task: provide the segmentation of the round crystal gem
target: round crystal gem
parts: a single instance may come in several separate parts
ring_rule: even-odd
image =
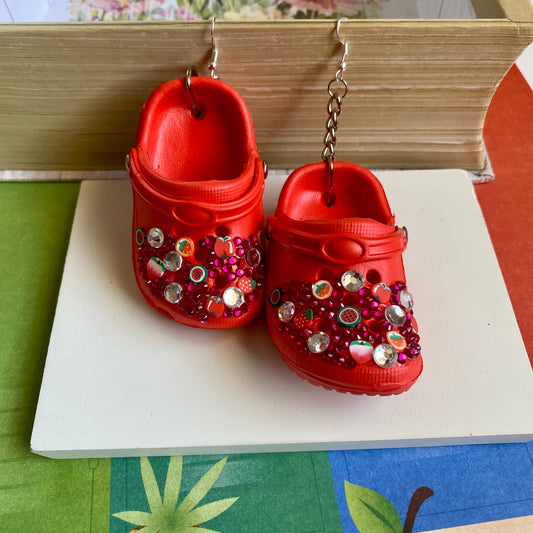
[[[399,294],[399,297],[400,303],[407,311],[411,311],[412,310],[414,305],[414,301],[412,296],[411,293],[406,290],[401,290]]]
[[[295,313],[295,304],[290,301],[286,301],[280,305],[278,311],[278,315],[279,319],[283,322],[288,322],[294,317]]]
[[[248,266],[252,268],[256,268],[260,263],[261,259],[261,255],[258,249],[252,247],[247,250],[245,256],[245,260]]]
[[[167,253],[164,259],[164,264],[167,269],[174,272],[180,270],[182,263],[182,256],[178,252],[174,251],[169,251],[171,252]]]
[[[400,306],[396,305],[391,305],[386,308],[384,313],[386,319],[390,324],[394,326],[399,327],[403,326],[406,320],[406,314],[404,310]]]
[[[398,360],[398,353],[395,348],[390,345],[386,344],[380,344],[374,349],[373,353],[373,357],[374,361],[379,367],[384,368],[389,368],[395,365]]]
[[[167,285],[164,291],[164,297],[168,302],[173,304],[177,303],[181,300],[182,294],[182,286],[178,283],[173,282]]]
[[[158,228],[151,228],[148,233],[147,236],[148,243],[154,248],[159,248],[163,245],[164,239],[164,235],[162,230]]]
[[[313,334],[309,337],[307,342],[309,350],[313,353],[323,353],[328,347],[330,343],[330,337],[325,333],[320,331]]]
[[[234,286],[229,286],[231,287],[226,288],[223,294],[223,300],[226,306],[231,309],[239,308],[244,302],[244,294],[239,288]]]
[[[353,270],[349,270],[342,275],[341,279],[341,283],[344,288],[348,291],[352,292],[356,292],[363,288],[365,283],[365,279],[363,275],[359,271]]]

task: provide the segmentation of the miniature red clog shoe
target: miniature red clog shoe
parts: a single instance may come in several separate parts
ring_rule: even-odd
[[[237,327],[251,320],[261,309],[264,278],[263,208],[264,170],[256,146],[251,117],[244,101],[234,89],[217,79],[193,77],[188,88],[184,79],[170,81],[162,85],[151,94],[143,108],[138,127],[136,146],[129,152],[129,169],[134,201],[133,226],[133,264],[137,282],[144,297],[149,304],[173,320],[189,326],[216,329]]]
[[[282,357],[290,369],[313,384],[343,392],[373,395],[398,394],[410,388],[423,370],[416,322],[413,315],[413,299],[406,286],[402,255],[406,245],[405,230],[396,226],[382,186],[375,176],[365,168],[347,162],[335,162],[334,183],[335,203],[329,208],[324,200],[329,184],[329,173],[324,163],[307,165],[293,172],[283,187],[275,215],[267,219],[267,234],[270,238],[267,295],[267,321],[270,334]]]

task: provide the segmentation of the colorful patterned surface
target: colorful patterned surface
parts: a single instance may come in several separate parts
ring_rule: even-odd
[[[0,184],[0,226],[3,231],[0,241],[0,467],[0,532],[127,532],[136,527],[113,515],[127,511],[150,512],[148,493],[157,501],[157,491],[202,509],[191,520],[204,518],[223,510],[204,526],[212,531],[288,533],[379,531],[375,523],[389,523],[390,527],[380,531],[397,531],[406,518],[410,501],[418,488],[425,485],[435,493],[420,505],[412,530],[417,532],[533,515],[533,443],[521,444],[310,453],[231,455],[215,478],[196,485],[224,456],[198,456],[184,458],[179,495],[175,482],[165,487],[171,459],[154,457],[142,475],[140,459],[63,460],[58,462],[31,454],[28,444],[72,219],[79,187],[75,184],[40,183],[26,184]],[[521,121],[533,108],[533,99],[516,68],[512,70],[495,99],[487,120],[489,148],[497,175],[497,182],[478,188],[520,325],[527,330],[533,311],[522,304],[524,280],[530,280],[533,269],[533,244],[528,235],[533,190],[527,183],[533,147],[532,121]],[[520,240],[521,260],[517,262],[514,248],[508,246],[508,227],[515,227]],[[510,126],[515,135],[501,135],[502,128],[517,108],[520,116]],[[528,531],[525,517],[514,531]],[[533,345],[529,335],[524,336],[531,355]]]

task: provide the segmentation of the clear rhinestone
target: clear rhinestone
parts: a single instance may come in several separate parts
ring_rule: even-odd
[[[398,327],[403,326],[406,320],[406,315],[404,310],[400,306],[396,305],[392,305],[387,307],[384,312],[386,320],[392,325]]]
[[[170,271],[177,271],[181,268],[182,262],[182,256],[178,252],[174,251],[169,251],[171,252],[167,253],[164,259],[164,264],[166,268]]]
[[[359,291],[363,287],[365,283],[365,279],[363,275],[359,271],[353,270],[349,270],[342,275],[341,279],[341,283],[344,288],[348,291],[353,292]]]
[[[173,304],[177,303],[181,300],[182,294],[182,286],[178,283],[173,282],[167,285],[164,291],[164,297],[168,302]]]
[[[247,264],[252,268],[256,268],[260,263],[261,259],[261,255],[258,249],[251,247],[253,248],[249,248],[246,252],[245,259]]]
[[[240,307],[244,302],[244,295],[242,291],[238,288],[234,286],[229,286],[231,287],[226,288],[223,294],[223,300],[226,306],[232,309]]]
[[[406,290],[402,290],[399,294],[400,303],[407,311],[411,311],[413,309],[414,303],[413,297],[412,297],[411,293]]]
[[[280,305],[278,311],[278,315],[279,319],[283,322],[288,322],[294,317],[295,313],[295,304],[290,301],[286,301]]]
[[[151,228],[148,233],[147,236],[148,243],[154,248],[159,248],[163,245],[164,239],[164,235],[162,231],[158,228]]]
[[[375,363],[382,368],[389,368],[395,365],[398,360],[398,354],[395,348],[390,345],[386,344],[381,344],[374,349],[373,354],[373,358]]]
[[[330,341],[329,336],[325,333],[320,331],[311,335],[308,339],[308,346],[309,350],[313,353],[323,353],[328,348]]]

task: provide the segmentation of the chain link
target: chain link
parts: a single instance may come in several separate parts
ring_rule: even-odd
[[[333,164],[335,160],[336,136],[338,128],[338,119],[342,112],[342,100],[346,95],[348,91],[348,87],[346,82],[343,77],[345,65],[342,61],[336,72],[335,76],[328,85],[328,93],[330,97],[327,108],[328,116],[326,123],[326,133],[324,137],[324,148],[322,152],[322,159],[327,162],[330,170],[330,188],[332,185]]]

